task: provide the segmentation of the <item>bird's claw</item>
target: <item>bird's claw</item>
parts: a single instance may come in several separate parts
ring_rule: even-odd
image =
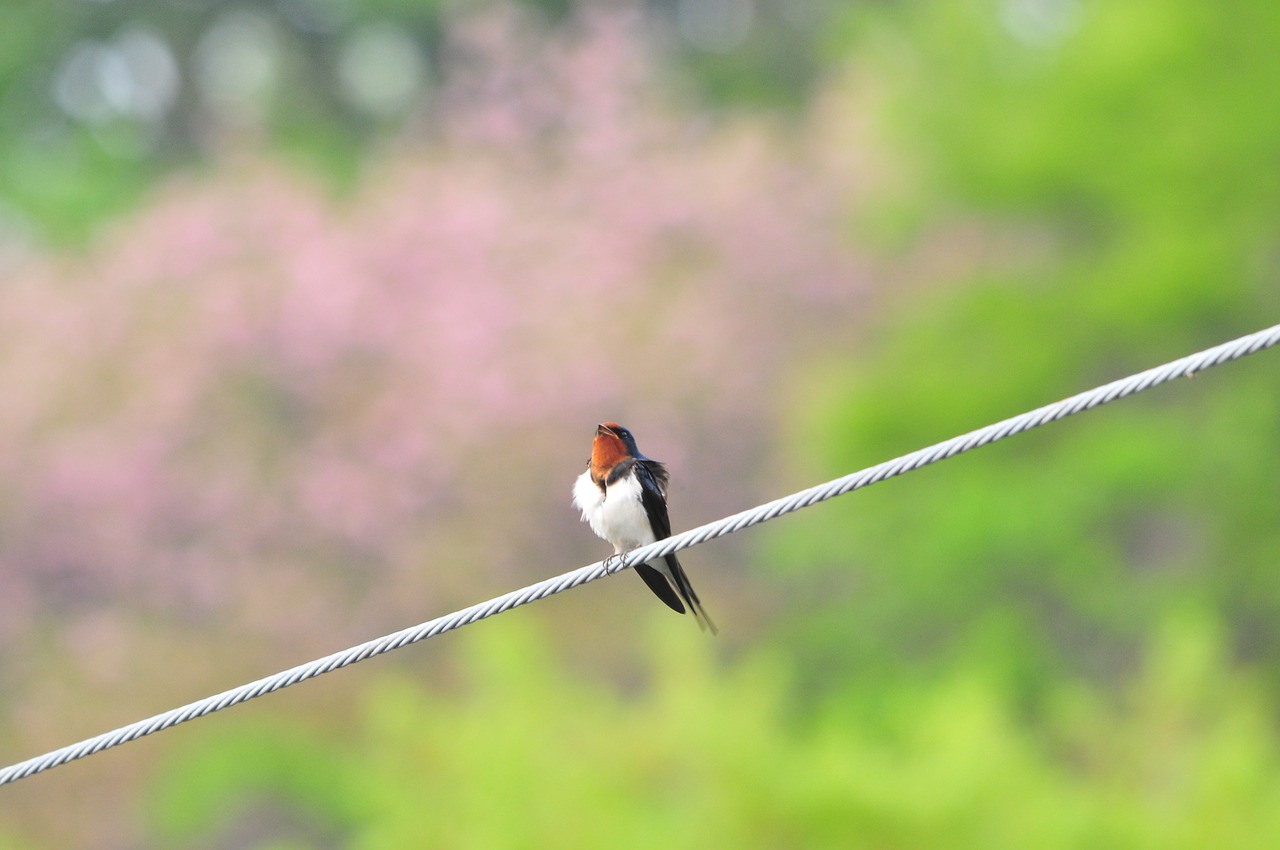
[[[625,553],[617,553],[606,558],[603,562],[604,569],[606,574],[610,574],[620,569],[624,561]]]

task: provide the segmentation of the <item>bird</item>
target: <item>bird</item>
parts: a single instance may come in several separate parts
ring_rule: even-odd
[[[667,504],[668,475],[665,464],[642,455],[631,432],[614,421],[597,425],[587,470],[577,478],[572,489],[573,502],[596,534],[614,547],[614,557],[619,558],[635,548],[669,537],[671,533]],[[675,553],[635,566],[635,570],[654,594],[676,612],[684,614],[688,606],[700,628],[716,634],[718,630],[704,609]]]

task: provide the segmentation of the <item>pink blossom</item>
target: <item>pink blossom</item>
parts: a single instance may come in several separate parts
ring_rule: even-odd
[[[13,641],[45,617],[148,611],[178,621],[217,612],[247,634],[305,637],[348,613],[378,611],[388,627],[438,611],[454,580],[421,567],[422,556],[444,542],[467,580],[509,586],[573,565],[595,550],[589,534],[538,543],[553,559],[530,564],[519,548],[571,515],[566,489],[585,457],[591,428],[603,418],[629,421],[649,452],[672,463],[684,520],[746,505],[781,385],[791,363],[824,333],[842,339],[866,274],[842,236],[854,175],[845,152],[806,151],[766,122],[703,121],[663,104],[631,16],[601,11],[561,34],[532,38],[514,17],[482,16],[462,29],[439,129],[382,157],[354,196],[340,200],[272,161],[227,163],[203,179],[175,178],[140,213],[110,229],[86,257],[38,259],[0,290],[0,465],[0,640]],[[81,633],[112,635],[111,627],[94,618]],[[805,138],[831,138],[817,125],[800,129]],[[698,454],[710,445],[718,451],[713,465]]]

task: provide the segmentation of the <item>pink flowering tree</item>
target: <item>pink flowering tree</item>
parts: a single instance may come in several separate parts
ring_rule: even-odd
[[[489,16],[465,25],[449,52],[452,84],[438,94],[446,121],[416,128],[376,157],[355,192],[339,199],[269,159],[232,152],[211,172],[170,181],[141,212],[109,229],[85,255],[34,257],[0,288],[0,640],[20,655],[55,635],[54,656],[97,669],[166,629],[221,635],[214,656],[265,643],[304,658],[605,555],[571,510],[567,490],[585,458],[592,425],[605,418],[631,422],[646,451],[673,464],[678,529],[748,505],[758,494],[781,381],[796,354],[846,333],[864,276],[843,235],[844,209],[860,168],[819,116],[800,141],[767,124],[693,118],[662,102],[629,17],[600,15],[549,38],[526,38],[514,17]]]

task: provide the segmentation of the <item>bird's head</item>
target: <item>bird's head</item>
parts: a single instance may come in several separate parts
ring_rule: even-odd
[[[614,422],[598,424],[593,442],[591,465],[593,476],[600,480],[607,476],[610,470],[619,463],[629,458],[641,457],[632,434],[628,429]]]

